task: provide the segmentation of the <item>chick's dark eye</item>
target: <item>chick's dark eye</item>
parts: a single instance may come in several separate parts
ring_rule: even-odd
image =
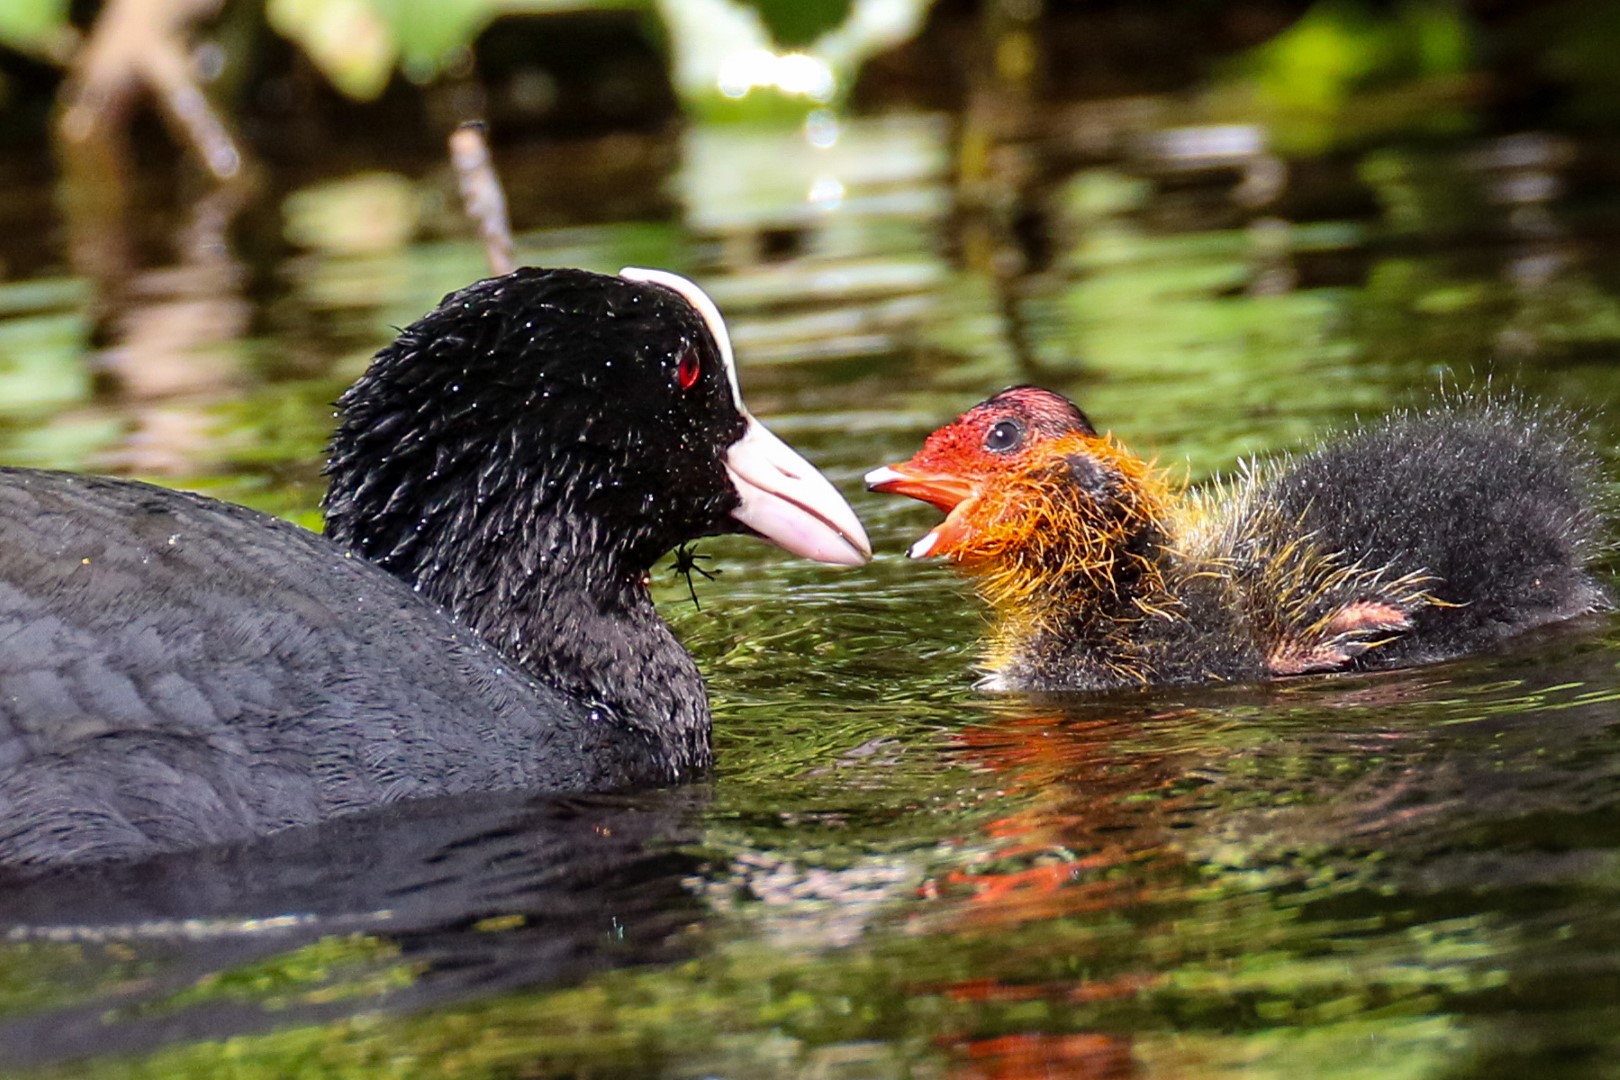
[[[677,375],[680,387],[684,390],[690,389],[697,381],[701,372],[701,366],[698,351],[695,347],[689,347],[682,354],[678,363]]]
[[[986,450],[995,453],[1007,453],[1018,449],[1024,443],[1025,431],[1024,425],[1016,419],[1004,419],[995,423],[986,433],[983,444]]]

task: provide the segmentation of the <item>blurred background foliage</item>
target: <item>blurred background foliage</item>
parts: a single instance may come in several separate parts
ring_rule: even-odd
[[[1537,348],[1604,340],[1613,305],[1585,259],[1537,250],[1512,272],[1546,277],[1455,284],[1406,246],[1467,236],[1545,242],[1561,229],[1603,231],[1620,109],[1620,3],[1580,0],[1163,0],[377,0],[0,0],[0,278],[21,321],[0,322],[0,388],[12,414],[116,398],[107,367],[156,369],[191,351],[220,360],[210,382],[177,371],[151,393],[212,398],[261,378],[342,377],[377,344],[369,307],[380,295],[390,322],[406,320],[452,281],[483,273],[445,167],[444,135],[467,118],[489,124],[525,256],[611,268],[628,261],[739,273],[738,296],[755,298],[755,272],[844,274],[875,294],[866,325],[835,345],[806,339],[809,318],[774,347],[781,358],[816,349],[870,365],[955,365],[957,381],[979,385],[1016,363],[1019,375],[1182,368],[1212,379],[1277,360],[1279,340],[1312,358],[1345,319],[1347,283],[1379,298],[1357,325],[1369,333],[1411,292],[1447,327],[1524,306]],[[186,106],[151,80],[127,93],[146,50],[169,49],[218,123],[212,140],[187,128]],[[66,440],[66,461],[110,441],[104,416],[72,412],[16,438]],[[286,314],[300,351],[321,332],[350,369],[286,360],[254,335]],[[353,326],[309,318],[289,296],[306,275]],[[111,149],[75,144],[75,103],[108,115]],[[100,466],[190,475],[197,452],[166,459],[96,459]],[[1404,325],[1357,352],[1414,354],[1421,337]],[[554,228],[608,228],[605,250],[572,234],[547,248]],[[1477,365],[1496,345],[1482,332],[1472,354],[1450,340],[1449,355]],[[97,74],[126,99],[115,109],[85,90]],[[317,411],[296,429],[316,448],[325,418]],[[131,314],[158,296],[173,302],[160,318]],[[939,293],[955,318],[919,315]],[[859,321],[843,297],[836,317]]]
[[[1620,101],[1620,5],[1568,0],[1519,5],[1498,0],[1239,0],[1170,0],[1147,11],[1128,3],[1007,0],[978,4],[936,0],[228,0],[213,21],[216,49],[196,58],[204,79],[237,84],[266,76],[287,44],[335,90],[354,102],[376,101],[398,80],[417,87],[471,77],[480,41],[497,21],[505,26],[551,16],[575,16],[628,27],[662,57],[683,106],[699,111],[744,95],[725,83],[750,74],[741,54],[801,54],[813,61],[779,85],[756,63],[751,88],[825,102],[846,96],[869,58],[915,38],[930,21],[940,23],[978,7],[987,28],[1048,15],[1088,29],[1093,40],[1042,41],[1048,70],[1028,73],[1048,83],[1073,84],[1078,72],[1052,68],[1108,69],[1113,54],[1169,73],[1200,53],[1212,109],[1280,124],[1279,145],[1311,153],[1344,136],[1348,100],[1363,98],[1350,132],[1368,124],[1366,98],[1388,97],[1389,113],[1376,126],[1417,123],[1439,134],[1468,126],[1482,68],[1499,73],[1496,89],[1519,103],[1567,97],[1576,118],[1595,124],[1614,118]],[[71,63],[101,6],[88,0],[8,0],[0,6],[0,79],[0,103],[16,102],[42,81],[19,73],[19,60],[59,69]],[[926,99],[961,79],[947,60],[910,91]],[[151,10],[194,7],[203,22],[220,0],[130,0]],[[1006,39],[993,59],[1003,75],[1018,73],[1020,46]],[[1179,35],[1183,30],[1204,36],[1193,43]]]
[[[415,84],[427,84],[450,72],[465,71],[471,47],[497,18],[618,12],[637,17],[649,40],[695,54],[691,63],[712,69],[719,61],[703,54],[744,44],[757,48],[809,49],[826,36],[860,21],[854,0],[611,0],[231,0],[220,21],[241,26],[258,23],[295,46],[344,95],[363,102],[380,96],[396,73]],[[51,64],[69,62],[97,6],[58,0],[9,0],[0,6],[0,46]],[[879,12],[879,19],[913,31],[930,0],[882,0],[860,6]],[[140,5],[152,10],[188,6],[157,1]],[[666,27],[684,31],[672,44]],[[237,54],[232,61],[251,65],[251,56]]]

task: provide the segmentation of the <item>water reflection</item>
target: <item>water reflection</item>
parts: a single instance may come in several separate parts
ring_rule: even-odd
[[[1269,129],[1212,125],[1182,93],[1057,103],[953,69],[940,82],[977,95],[958,115],[827,115],[787,129],[705,125],[496,149],[526,262],[587,266],[662,265],[697,275],[728,311],[750,401],[852,495],[881,555],[863,574],[833,577],[748,544],[704,544],[726,570],[693,607],[679,579],[660,571],[653,589],[711,683],[721,767],[714,789],[622,800],[422,806],[179,863],[1,888],[0,1044],[11,1067],[116,1051],[134,1074],[212,1073],[243,1060],[273,1076],[304,1060],[340,1073],[454,1063],[470,1075],[1255,1075],[1542,1075],[1600,1067],[1615,1051],[1616,654],[1612,626],[1577,626],[1494,659],[1368,678],[1062,700],[987,698],[970,691],[980,613],[948,573],[901,557],[932,511],[861,494],[858,477],[989,392],[1032,376],[1074,395],[1099,423],[1196,478],[1473,375],[1598,410],[1620,398],[1611,357],[1620,333],[1610,155],[1601,136],[1539,132],[1280,157]],[[19,277],[0,287],[0,449],[7,462],[159,472],[314,523],[331,401],[390,333],[484,270],[442,161],[380,159],[351,170],[339,152],[241,210],[186,205],[93,226],[128,273]],[[38,238],[4,236],[13,267],[48,266]],[[96,290],[116,299],[98,337],[87,314]],[[1052,79],[1094,80],[1113,55]]]
[[[146,475],[182,475],[202,471],[201,463],[219,455],[222,436],[212,406],[220,399],[240,394],[252,383],[241,347],[252,313],[243,293],[247,274],[227,244],[227,231],[244,195],[238,188],[220,188],[198,200],[177,239],[179,247],[173,264],[141,269],[131,261],[118,265],[121,253],[103,249],[78,268],[96,285],[95,307],[105,313],[103,325],[92,330],[93,337],[108,343],[91,356],[98,403],[116,407],[126,427],[118,445],[102,459],[104,468]],[[118,244],[119,231],[103,221],[88,227],[100,241]]]
[[[1526,1023],[1518,1008],[1579,1000],[1617,971],[1608,948],[1615,921],[1577,898],[1609,892],[1619,834],[1607,813],[1620,797],[1612,654],[1568,626],[1533,651],[1537,676],[1526,679],[1524,655],[1371,679],[1313,679],[1263,688],[1115,696],[1049,710],[1053,702],[1027,701],[1002,720],[962,731],[961,752],[994,776],[1007,811],[982,820],[956,860],[930,870],[904,927],[974,955],[964,979],[911,978],[908,994],[944,997],[959,1024],[940,1035],[966,1075],[1033,1076],[1070,1057],[1105,1076],[1239,1065],[1269,1032],[1311,1027],[1314,1063],[1332,1046],[1353,1044],[1370,1020],[1448,1018],[1447,1052],[1467,1046],[1487,1061],[1519,1037],[1593,1053],[1599,1036],[1573,1039],[1563,1022]],[[1424,1053],[1432,1032],[1407,1043],[1385,1031],[1407,1053]]]
[[[673,962],[692,948],[705,916],[686,881],[707,863],[691,849],[706,796],[700,788],[636,799],[480,797],[427,801],[281,834],[251,845],[98,870],[7,881],[0,891],[0,961],[19,975],[0,991],[0,1043],[10,1068],[112,1053],[146,1052],[198,1031],[245,1033],[328,1021],[360,1009],[404,1012],[532,986],[568,984],[607,967]]]

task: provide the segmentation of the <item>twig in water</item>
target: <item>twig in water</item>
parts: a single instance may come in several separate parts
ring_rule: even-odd
[[[503,275],[515,269],[514,249],[504,190],[491,160],[484,125],[478,122],[466,122],[456,128],[449,140],[451,160],[456,173],[465,211],[475,224],[484,243],[488,262],[494,274]]]

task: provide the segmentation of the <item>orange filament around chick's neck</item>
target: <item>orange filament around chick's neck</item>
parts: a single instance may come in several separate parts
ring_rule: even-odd
[[[1173,529],[1178,491],[1161,470],[1130,453],[1114,436],[1073,433],[1050,440],[1033,450],[1017,472],[993,477],[984,482],[973,505],[961,508],[969,517],[964,537],[947,554],[969,575],[1000,619],[990,645],[989,665],[996,669],[1024,644],[1045,631],[1092,622],[1104,638],[1126,635],[1130,625],[1150,617],[1174,617],[1178,602],[1165,579],[1163,551]]]

